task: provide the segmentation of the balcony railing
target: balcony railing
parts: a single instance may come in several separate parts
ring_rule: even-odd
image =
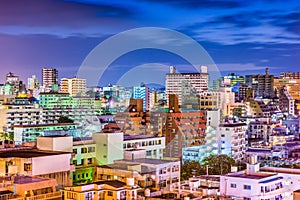
[[[26,200],[45,200],[51,198],[57,198],[62,197],[62,193],[60,192],[55,192],[51,193],[38,195],[31,197],[26,197]]]

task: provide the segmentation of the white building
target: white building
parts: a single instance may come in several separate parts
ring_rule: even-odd
[[[226,123],[220,124],[217,130],[218,146],[218,152],[221,154],[225,154],[230,156],[236,160],[242,160],[244,156],[246,150],[246,146],[247,142],[246,141],[246,133],[247,127],[246,123],[228,122]]]
[[[113,160],[123,159],[124,154],[123,145],[123,132],[110,132],[108,133],[93,133],[93,139],[96,145],[96,149],[97,149],[96,153],[97,161],[96,161],[98,165],[111,164],[115,161]]]
[[[166,92],[167,96],[170,94],[174,94],[178,95],[178,100],[180,105],[182,104],[182,100],[183,94],[187,92],[187,88],[184,87],[187,86],[197,94],[198,94],[202,91],[208,90],[208,76],[207,67],[205,66],[201,66],[201,73],[176,73],[176,68],[172,66],[170,66],[170,73],[166,74]]]
[[[24,125],[39,124],[43,123],[43,121],[41,117],[42,111],[43,110],[37,106],[39,105],[0,105],[0,132],[4,131],[10,134],[13,134],[13,126],[20,125]]]
[[[12,150],[0,151],[0,174],[1,176],[17,174],[21,175],[30,176],[38,176],[46,178],[55,178],[57,181],[59,186],[68,186],[72,184],[72,180],[70,178],[70,172],[74,169],[70,162],[71,160],[71,152],[64,152],[50,151],[31,149],[27,150],[17,149]]]
[[[255,157],[252,157],[250,164],[247,164],[247,168],[245,171],[241,171],[227,174],[221,176],[220,181],[220,193],[221,197],[226,198],[230,197],[239,200],[264,200],[268,199],[281,200],[281,199],[288,200],[293,200],[293,192],[300,189],[300,169],[274,168],[267,167],[260,169]]]
[[[124,150],[128,150],[140,148],[146,150],[146,158],[148,158],[161,159],[163,156],[163,152],[165,148],[165,137],[160,137],[141,135],[124,135],[124,139],[123,146]]]

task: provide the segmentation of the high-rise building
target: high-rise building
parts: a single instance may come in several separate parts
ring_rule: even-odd
[[[62,78],[60,82],[60,88],[61,92],[65,93],[69,93],[71,97],[72,96],[76,96],[79,95],[81,96],[85,94],[86,90],[86,79],[82,79],[75,77],[71,78]]]
[[[294,115],[295,113],[295,101],[292,97],[288,91],[286,87],[285,88],[284,86],[279,89],[279,107],[282,113],[285,113],[290,115]]]
[[[139,98],[143,99],[143,110],[145,111],[149,110],[150,106],[150,90],[143,82],[140,87],[133,87],[132,98],[138,99]]]
[[[272,98],[275,96],[273,86],[274,88],[274,75],[270,75],[269,73],[269,69],[267,67],[265,73],[265,74],[246,75],[246,82],[254,91],[254,96],[257,97],[268,98]]]
[[[236,160],[242,160],[246,151],[246,143],[247,145],[246,138],[246,131],[247,127],[246,123],[235,122],[231,121],[233,122],[227,122],[220,124],[217,130],[218,150],[220,154],[225,154],[230,156]]]
[[[11,94],[17,95],[19,92],[19,82],[20,84],[19,76],[14,75],[12,72],[9,72],[6,76],[6,84],[10,85],[12,87],[11,90],[12,88]]]
[[[28,89],[32,91],[37,88],[39,88],[39,82],[35,75],[32,75],[32,77],[28,78]]]
[[[280,72],[280,77],[284,79],[300,79],[300,72],[282,72],[281,74]]]
[[[237,83],[244,83],[245,81],[245,80],[244,76],[236,75],[235,73],[232,73],[228,74],[229,75],[223,77],[224,86],[232,86],[236,84]]]
[[[170,68],[170,73],[166,73],[166,90],[167,96],[170,94],[174,94],[178,95],[179,105],[183,104],[182,103],[182,100],[185,94],[186,95],[198,94],[202,91],[208,90],[208,76],[207,67],[205,66],[201,66],[201,73],[176,73],[176,68],[172,66]],[[187,92],[187,86],[189,90]],[[189,94],[186,93],[188,92]]]
[[[42,84],[45,90],[45,92],[48,92],[52,90],[52,86],[58,84],[58,70],[54,68],[43,68],[42,71]]]

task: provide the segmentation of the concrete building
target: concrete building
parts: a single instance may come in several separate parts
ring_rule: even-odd
[[[42,109],[37,106],[39,105],[24,105],[8,104],[6,105],[0,105],[0,131],[2,131],[13,135],[14,133],[13,127],[15,126],[32,125],[40,124],[44,123],[42,117],[41,119]]]
[[[17,145],[20,145],[27,142],[35,142],[39,136],[63,135],[67,135],[75,137],[78,137],[77,133],[77,126],[73,123],[63,123],[61,124],[46,124],[26,125],[17,125],[13,127],[14,131],[14,140]]]
[[[287,199],[285,192],[285,181],[283,177],[278,174],[274,172],[263,172],[259,170],[259,164],[254,160],[247,164],[247,169],[244,171],[235,172],[220,176],[220,193],[221,199],[230,198],[249,200],[275,199],[279,200],[283,199]]]
[[[143,111],[149,111],[150,107],[150,89],[143,83],[142,82],[141,86],[137,87],[133,87],[132,94],[132,98],[137,99],[143,99]]]
[[[97,160],[101,159],[101,157],[97,158],[96,153],[96,143],[92,140],[84,140],[84,138],[80,139],[73,139],[72,149],[73,149],[74,156],[72,160],[73,165],[75,165],[75,170],[76,171],[72,172],[71,176],[73,180],[73,185],[77,185],[91,183],[93,182],[96,171]]]
[[[286,79],[300,79],[300,72],[281,72],[280,75],[281,78]]]
[[[223,77],[224,86],[228,86],[232,87],[234,85],[238,83],[244,83],[245,81],[245,77],[243,76],[238,75],[234,73],[231,73]]]
[[[251,87],[254,91],[254,96],[257,97],[268,98],[272,98],[275,96],[274,91],[274,75],[270,75],[269,73],[269,69],[267,67],[265,73],[266,74],[247,75],[246,76],[246,84]]]
[[[82,79],[77,77],[72,77],[74,78],[62,78],[60,81],[60,91],[63,93],[69,93],[71,97],[72,96],[84,96],[86,91],[86,79]]]
[[[56,189],[57,185],[57,183],[55,179],[27,176],[22,176],[16,175],[18,176],[14,176],[0,177],[0,178],[3,184],[1,184],[0,189],[1,190],[0,195],[0,199],[6,199],[25,200],[38,199],[53,200],[57,200],[62,198],[62,193]]]
[[[276,125],[272,130],[272,131],[269,138],[269,142],[272,146],[279,145],[285,145],[287,142],[292,141],[295,139],[295,135],[291,133],[288,133],[288,129],[285,127],[278,125]]]
[[[263,145],[261,146],[267,145],[265,146],[269,145],[269,142],[270,136],[272,132],[273,127],[271,123],[267,121],[261,121],[257,120],[257,121],[250,122],[248,125],[248,131],[247,129],[248,135],[248,141],[250,146],[258,146]]]
[[[221,154],[225,154],[233,158],[237,161],[241,161],[244,157],[244,156],[246,149],[247,142],[246,141],[247,136],[246,135],[247,126],[246,123],[243,123],[230,121],[230,122],[221,123],[218,128],[217,131],[218,148],[218,152]]]
[[[71,157],[71,153],[65,152],[51,151],[39,150],[35,149],[23,150],[18,148],[6,151],[0,151],[0,176],[19,174],[17,175],[32,176],[38,176],[46,178],[55,178],[59,186],[67,186],[72,185],[72,181],[70,178],[70,171],[72,170],[72,166],[70,165]],[[51,163],[51,165],[48,164]]]
[[[195,95],[185,96],[182,103],[181,107],[183,111],[186,110],[212,110],[220,108],[221,104],[221,94],[220,92],[212,91],[201,91],[197,96]],[[171,101],[172,100],[169,100],[169,104]]]
[[[166,189],[170,189],[173,184],[177,184],[180,180],[180,163],[179,159],[175,159],[171,160],[167,159],[149,159],[145,158],[146,154],[145,150],[137,149],[125,151],[124,159],[120,160],[115,160],[113,165],[97,166],[97,180],[118,180],[123,181],[127,178],[134,178],[135,183],[140,185],[142,187],[149,187],[155,190]]]
[[[44,91],[46,92],[50,92],[52,89],[53,85],[58,85],[58,70],[54,68],[43,68],[42,71],[42,86],[44,87]]]
[[[70,187],[66,187],[62,190],[64,194],[64,200],[80,200],[84,199],[95,200],[117,200],[115,199],[122,200],[140,200],[140,198],[137,193],[140,188],[132,183],[130,179],[125,183],[117,180],[101,181],[83,185]]]
[[[205,66],[201,66],[201,72],[199,73],[178,73],[176,72],[176,68],[172,66],[170,66],[170,73],[166,74],[166,93],[167,95],[172,94],[174,94],[178,96],[178,101],[180,106],[182,104],[183,96],[183,94],[189,91],[189,95],[191,95],[191,93],[198,94],[202,91],[204,91],[208,90],[208,74],[207,67]]]
[[[266,167],[260,168],[254,155],[247,166],[247,170],[222,175],[220,179],[220,191],[221,199],[228,198],[229,197],[237,199],[249,199],[253,200],[272,199],[276,199],[293,200],[293,193],[300,189],[300,169],[283,168],[271,167]]]
[[[35,75],[32,75],[32,77],[28,78],[27,85],[28,83],[28,90],[32,91],[31,92],[35,89],[39,88],[40,84],[39,86],[39,82]]]
[[[282,113],[284,113],[288,115],[295,115],[295,101],[292,97],[290,93],[288,91],[286,87],[282,87],[280,88],[279,89],[279,109],[280,109]]]
[[[204,112],[194,111],[196,112],[186,112],[168,113],[164,131],[163,135],[166,139],[166,143],[165,156],[170,157],[177,157],[177,158],[182,156],[182,149],[185,148],[195,146],[200,146],[205,144],[206,117]]]
[[[220,183],[220,176],[212,175],[204,175],[202,176],[201,176],[189,178],[189,180],[183,181],[179,185],[175,185],[172,191],[180,193],[185,196],[189,196],[191,195],[196,198],[200,198],[207,197],[204,199],[208,200],[211,199],[215,199],[219,193]]]
[[[146,158],[161,159],[163,158],[163,152],[165,148],[165,137],[159,137],[144,135],[124,135],[124,139],[123,146],[124,151],[128,150],[139,149],[139,148],[147,150],[146,151]]]
[[[15,95],[18,95],[20,91],[20,81],[19,76],[14,75],[12,72],[9,72],[6,76],[6,82],[5,82],[7,86],[11,86],[11,91],[9,92]]]
[[[97,148],[96,155],[97,158],[96,163],[99,165],[111,164],[115,161],[113,160],[123,159],[124,152],[123,145],[123,140],[124,134],[121,132],[104,132],[100,133],[93,133],[93,139],[96,145],[96,150]]]

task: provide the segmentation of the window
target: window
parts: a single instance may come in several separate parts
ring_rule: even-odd
[[[251,198],[245,197],[244,196],[244,200],[251,200]]]
[[[77,149],[73,149],[73,153],[76,154],[77,154]]]
[[[251,186],[249,185],[244,185],[244,190],[251,190]]]
[[[92,164],[93,163],[93,159],[92,158],[88,158],[87,161],[88,164]]]
[[[31,163],[24,163],[24,171],[31,171],[32,170],[32,166]]]
[[[112,191],[108,191],[107,194],[109,196],[113,196],[113,192]]]
[[[236,188],[238,186],[236,184],[232,183],[231,183],[230,187],[232,188]]]
[[[151,156],[151,150],[147,150],[149,151],[146,151],[146,156]]]
[[[94,152],[95,152],[95,147],[88,147],[88,151],[89,153]]]
[[[87,148],[82,148],[81,151],[81,153],[87,153]]]

